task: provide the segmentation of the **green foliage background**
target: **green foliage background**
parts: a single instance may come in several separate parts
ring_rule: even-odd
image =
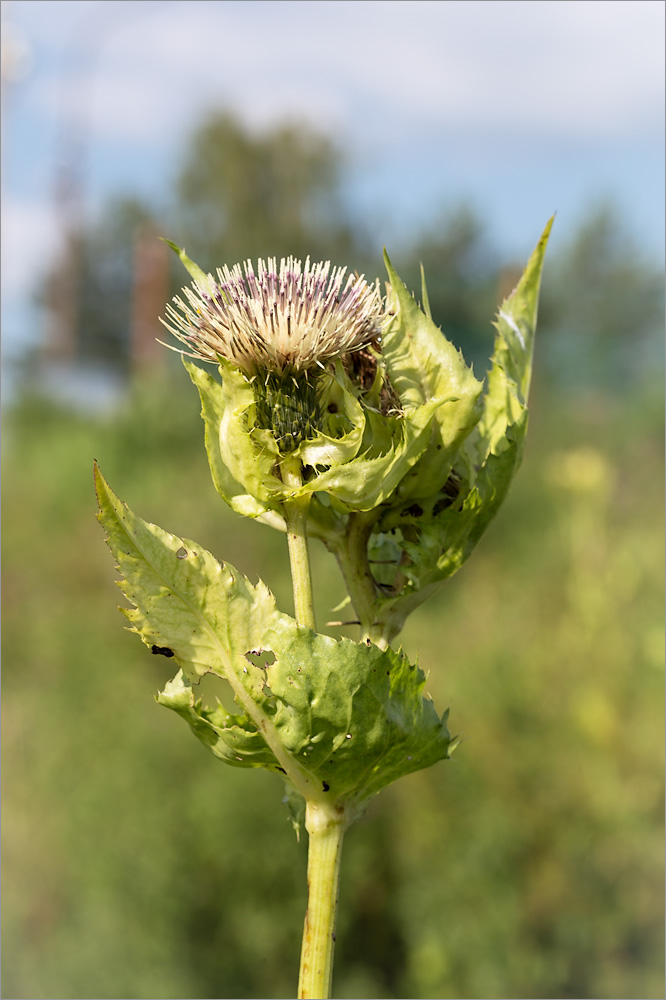
[[[334,987],[336,997],[509,998],[649,998],[663,996],[663,349],[653,333],[662,321],[663,279],[634,251],[608,211],[599,211],[577,235],[558,219],[546,262],[526,456],[508,500],[468,564],[410,619],[401,640],[430,676],[427,689],[463,741],[452,760],[403,779],[378,797],[345,841]],[[294,996],[306,895],[306,844],[296,842],[275,776],[225,767],[194,740],[177,717],[157,706],[153,698],[173,672],[173,662],[152,654],[124,630],[109,554],[94,515],[93,458],[136,514],[197,542],[273,589],[281,609],[292,610],[284,537],[233,514],[217,496],[209,477],[196,392],[177,363],[139,376],[121,411],[104,418],[61,411],[26,389],[5,419],[3,598],[3,996],[14,998],[197,998]],[[339,207],[340,160],[321,139],[283,128],[253,139],[224,115],[207,123],[193,139],[176,188],[181,221],[160,220],[160,233],[173,236],[210,267],[260,253],[309,252],[377,274],[380,248]],[[483,373],[491,346],[493,310],[511,286],[472,212],[460,209],[404,248],[388,248],[410,288],[419,287],[418,260],[425,265],[434,318]],[[128,373],[133,230],[156,215],[143,205],[126,203],[81,236],[78,357],[101,359]],[[331,556],[313,546],[319,623],[336,617],[343,586]]]
[[[537,386],[526,462],[506,506],[468,566],[408,622],[403,644],[430,673],[428,688],[440,709],[451,705],[451,727],[465,738],[454,760],[404,779],[379,797],[346,839],[335,985],[339,997],[658,997],[662,988],[662,635],[660,485],[659,393],[624,399],[554,397]],[[279,780],[260,772],[241,773],[215,762],[152,697],[170,675],[171,662],[150,654],[123,629],[108,553],[94,515],[91,469],[94,456],[141,515],[196,540],[273,587],[282,607],[291,607],[282,536],[233,515],[219,500],[209,479],[195,395],[181,372],[172,383],[142,384],[124,415],[103,425],[27,401],[7,422],[5,454],[4,649],[4,997],[293,997],[305,897],[305,847],[291,833]],[[325,621],[343,592],[328,555],[315,548],[319,619]]]

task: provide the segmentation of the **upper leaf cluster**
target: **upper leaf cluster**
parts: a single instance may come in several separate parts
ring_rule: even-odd
[[[423,309],[408,291],[385,254],[388,275],[387,314],[380,350],[351,355],[320,377],[320,426],[293,451],[305,470],[300,488],[287,487],[280,476],[280,449],[272,433],[258,425],[256,385],[226,360],[220,359],[221,384],[201,369],[185,363],[201,397],[209,461],[217,490],[235,510],[284,530],[283,504],[299,497],[309,497],[308,530],[338,555],[364,633],[388,641],[400,630],[407,614],[464,563],[502,503],[522,456],[527,426],[527,405],[542,265],[552,219],[546,228],[518,284],[498,310],[493,362],[484,386],[430,318],[425,280],[422,289]]]

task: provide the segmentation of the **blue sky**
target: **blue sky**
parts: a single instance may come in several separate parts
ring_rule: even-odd
[[[348,199],[370,220],[379,251],[463,198],[484,213],[493,240],[506,255],[520,259],[528,254],[547,218],[557,209],[556,243],[571,237],[585,212],[605,198],[617,202],[641,247],[658,261],[663,259],[664,197],[664,4],[659,0],[360,0],[6,0],[3,4],[3,293],[6,347],[15,350],[39,338],[39,315],[27,305],[36,283],[58,251],[61,236],[52,192],[63,141],[77,141],[83,154],[81,209],[91,219],[112,192],[136,191],[168,211],[169,188],[190,132],[210,106],[226,106],[254,130],[284,119],[304,120],[334,136],[350,158]]]

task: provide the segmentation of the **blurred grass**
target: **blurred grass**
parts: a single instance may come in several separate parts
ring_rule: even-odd
[[[527,456],[510,499],[467,567],[411,619],[401,641],[430,673],[428,687],[440,709],[451,705],[450,727],[465,738],[453,761],[409,777],[382,794],[346,840],[334,991],[338,997],[650,998],[663,996],[663,454],[660,393],[647,391],[619,401],[603,395],[553,397],[537,386]],[[174,670],[172,662],[150,654],[123,627],[112,563],[93,513],[92,462],[96,457],[113,488],[143,517],[198,541],[254,578],[261,574],[286,610],[292,610],[282,536],[234,516],[215,495],[207,469],[195,395],[181,373],[174,382],[155,382],[130,395],[122,413],[101,422],[79,417],[27,398],[5,419],[4,477],[3,996],[17,998],[293,997],[305,903],[305,843],[296,843],[281,802],[282,788],[271,775],[226,768],[206,754],[176,717],[156,706],[152,696]],[[313,549],[320,623],[344,593],[329,555]]]

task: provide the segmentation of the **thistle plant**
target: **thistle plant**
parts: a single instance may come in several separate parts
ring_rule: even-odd
[[[384,255],[389,283],[382,289],[327,263],[267,260],[206,274],[172,243],[193,282],[166,309],[165,325],[180,342],[184,364],[200,395],[209,465],[216,490],[233,511],[286,533],[294,594],[294,617],[278,609],[273,595],[262,581],[255,584],[197,544],[144,521],[116,497],[96,467],[95,474],[100,519],[121,574],[120,586],[131,607],[121,609],[146,646],[173,657],[179,671],[157,696],[158,702],[178,713],[214,755],[231,766],[274,770],[286,784],[286,799],[296,831],[304,824],[309,836],[308,891],[298,992],[300,998],[330,997],[341,848],[344,834],[380,790],[402,776],[449,758],[457,743],[425,692],[425,674],[393,643],[408,615],[463,565],[501,504],[521,460],[527,426],[527,405],[541,272],[551,219],[515,290],[498,309],[493,361],[483,384],[432,320],[423,275],[420,306]],[[358,642],[316,631],[308,548],[311,537],[322,542],[337,559],[348,590],[351,621],[360,628]],[[227,680],[238,711],[202,704],[195,687],[207,672]],[[186,357],[217,366],[221,380]]]

